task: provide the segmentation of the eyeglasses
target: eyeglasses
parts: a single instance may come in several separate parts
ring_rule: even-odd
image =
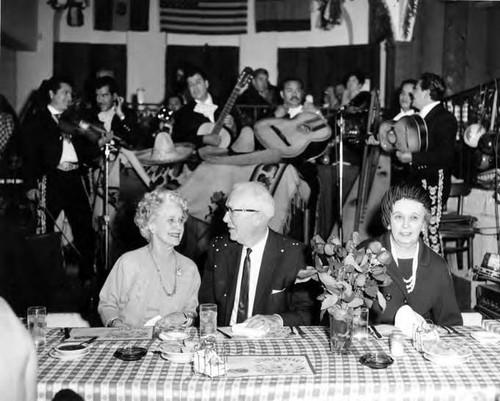
[[[252,212],[250,213],[260,212],[259,210],[251,209],[237,208],[239,209],[232,209],[231,207],[225,206],[224,207],[226,212],[230,214],[231,215],[235,213],[236,212]]]

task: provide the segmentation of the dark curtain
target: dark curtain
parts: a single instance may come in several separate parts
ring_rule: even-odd
[[[54,45],[54,73],[68,76],[73,79],[76,91],[83,95],[89,100],[93,100],[94,96],[93,84],[96,72],[100,70],[108,70],[113,72],[118,85],[120,95],[126,95],[127,69],[127,52],[126,45],[91,44],[79,43],[62,43],[56,42]]]
[[[343,80],[348,73],[354,70],[361,70],[371,82],[371,89],[379,86],[379,49],[378,44],[372,45],[338,46],[333,47],[311,48],[279,49],[278,58],[278,69],[280,82],[287,77],[293,76],[301,78],[304,82],[306,93],[313,94],[316,105],[322,104],[323,92],[326,87]]]
[[[185,70],[191,67],[199,68],[207,74],[210,86],[209,90],[213,96],[225,100],[231,92],[236,82],[236,79],[239,73],[239,49],[236,47],[219,47],[206,45],[204,46],[168,46],[166,58],[166,94],[172,93],[176,91],[176,72],[179,67]]]

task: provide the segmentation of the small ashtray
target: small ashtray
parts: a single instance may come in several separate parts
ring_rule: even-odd
[[[59,354],[64,355],[79,355],[87,353],[89,345],[85,343],[72,342],[68,342],[66,343],[62,343],[56,346],[55,349]]]
[[[143,358],[147,353],[147,349],[140,347],[130,346],[132,347],[127,347],[119,348],[115,351],[114,355],[115,357],[125,361],[135,361]]]
[[[381,352],[379,353],[367,353],[359,358],[360,363],[373,369],[382,369],[386,368],[392,364],[394,360],[391,356],[385,353]]]

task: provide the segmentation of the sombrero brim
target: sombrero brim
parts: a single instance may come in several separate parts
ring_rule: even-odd
[[[229,155],[228,153],[228,149],[223,149],[211,146],[206,146],[198,150],[200,157],[205,161],[213,164],[232,165],[253,165],[274,163],[278,163],[281,159],[281,155],[278,150],[272,149],[261,150],[243,154]]]
[[[193,144],[187,143],[176,143],[173,151],[163,157],[159,158],[153,158],[153,148],[146,149],[135,152],[137,158],[142,164],[147,165],[154,165],[167,164],[182,161],[188,158],[193,154],[195,149]]]

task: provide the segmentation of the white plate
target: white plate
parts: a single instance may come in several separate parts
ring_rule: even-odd
[[[192,362],[193,358],[193,353],[189,352],[188,353],[176,352],[164,352],[166,353],[161,353],[161,357],[164,359],[168,360],[173,363],[176,363],[183,364]]]
[[[179,331],[171,331],[167,332],[162,332],[158,335],[161,340],[166,341],[181,341],[186,339],[189,338],[189,334]]]
[[[424,358],[425,358],[430,361],[439,365],[448,366],[460,365],[468,361],[470,357],[470,356],[465,357],[455,356],[442,356],[440,357],[434,356],[425,352],[424,353]]]
[[[55,349],[53,349],[49,352],[49,356],[57,359],[66,360],[70,360],[82,358],[84,356],[88,354],[89,350],[87,349],[88,350],[84,353],[76,354],[75,356],[74,354],[66,355],[62,354]]]

